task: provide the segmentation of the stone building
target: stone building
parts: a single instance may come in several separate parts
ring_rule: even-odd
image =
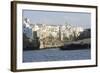
[[[29,19],[25,18],[25,19],[23,23],[23,32],[25,35],[30,41],[35,40],[34,36],[35,37],[36,36],[40,42],[40,48],[53,47],[61,46],[65,42],[73,40],[79,36],[82,31],[83,33],[83,28],[79,27],[75,27],[68,25],[59,25],[45,24],[32,24]]]

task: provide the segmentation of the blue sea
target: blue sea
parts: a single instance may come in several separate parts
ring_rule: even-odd
[[[52,48],[54,49],[49,49],[37,50],[23,51],[23,62],[42,62],[46,61],[44,62],[49,61],[57,61],[72,60],[80,60],[91,59],[91,53],[90,49],[75,50],[59,50],[59,48]]]

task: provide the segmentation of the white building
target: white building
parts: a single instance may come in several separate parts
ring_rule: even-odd
[[[67,26],[63,25],[61,28],[61,40],[63,41],[65,37],[69,38],[70,40],[70,36],[73,37],[78,37],[78,36],[81,34],[79,33],[84,31],[83,28],[79,27],[75,27]]]
[[[44,47],[43,43],[44,45],[44,42],[48,41],[48,39],[51,35],[52,36],[54,41],[56,39],[59,38],[58,42],[59,41],[64,41],[65,39],[63,38],[68,38],[69,39],[73,37],[78,37],[78,36],[81,34],[79,33],[84,31],[83,28],[79,27],[75,27],[68,25],[54,25],[40,24],[33,24],[35,25],[31,24],[30,20],[26,18],[24,21],[23,26],[23,33],[25,33],[28,38],[33,39],[34,33],[32,32],[36,31],[37,35],[38,38],[39,36],[40,44],[40,48],[43,48]],[[71,35],[72,37],[70,37]],[[50,43],[52,43],[51,41]]]
[[[28,38],[32,39],[32,28],[30,24],[31,24],[30,20],[27,18],[25,18],[23,24],[23,32]]]

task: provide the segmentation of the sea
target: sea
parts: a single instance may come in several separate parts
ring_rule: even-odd
[[[24,50],[23,53],[23,62],[40,62],[55,61],[59,61],[74,60],[84,60],[91,59],[91,50],[89,49],[85,49],[71,50],[61,50],[58,48],[53,48],[51,49],[34,50],[27,50],[29,51]]]

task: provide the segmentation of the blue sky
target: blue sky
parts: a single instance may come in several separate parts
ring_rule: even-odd
[[[86,28],[90,28],[91,26],[91,14],[90,13],[76,12],[62,12],[58,11],[60,12],[56,11],[58,12],[54,11],[42,11],[28,10],[23,10],[23,20],[25,18],[29,18],[31,22],[31,23],[35,24],[40,23],[45,24],[49,24],[60,25],[58,24],[63,25],[66,23],[67,23],[73,26],[77,26],[82,27],[86,29]]]

